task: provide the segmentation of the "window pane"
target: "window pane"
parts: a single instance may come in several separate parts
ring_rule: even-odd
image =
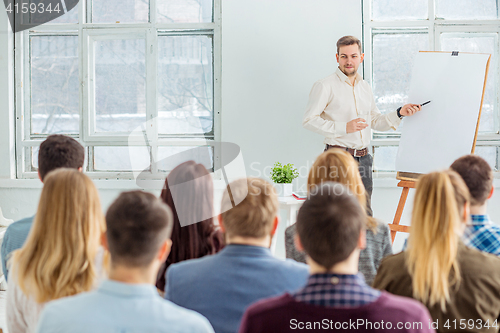
[[[454,51],[480,53],[488,53],[492,55],[490,62],[488,77],[485,91],[482,110],[479,130],[485,132],[491,132],[495,131],[495,123],[496,107],[495,103],[497,99],[497,90],[495,87],[498,81],[497,72],[497,62],[498,56],[496,53],[497,46],[496,48],[498,38],[496,34],[478,36],[477,34],[471,34],[473,33],[459,35],[450,33],[445,33],[441,35],[441,50],[446,51]]]
[[[50,22],[51,24],[54,23],[78,23],[79,10],[79,6],[77,3],[75,7],[74,7],[68,12],[62,16]],[[66,6],[70,6],[70,1],[66,1]],[[73,0],[72,3],[76,2],[77,1]]]
[[[213,149],[211,146],[199,147],[189,147],[185,146],[179,147],[174,147],[171,146],[167,147],[158,147],[158,169],[162,172],[168,172],[175,168],[178,165],[187,161],[192,160],[200,164],[204,165],[207,170],[213,170]]]
[[[92,0],[92,23],[135,23],[148,22],[149,18],[149,0]]]
[[[373,172],[395,172],[395,164],[398,148],[397,146],[379,146],[374,148],[374,153]]]
[[[150,169],[150,147],[126,146],[107,146],[103,147],[94,147],[94,171],[141,171],[145,169]]]
[[[59,23],[78,23],[78,0],[66,0],[62,2],[56,2],[52,0],[31,0],[19,1],[19,9],[24,1],[27,5],[28,10],[26,16],[28,23],[34,24],[38,24],[47,22],[48,24]],[[64,15],[64,8],[63,3],[64,3],[68,12]]]
[[[436,17],[447,19],[497,19],[497,0],[436,0]]]
[[[175,134],[204,133],[211,132],[213,128],[213,86],[212,39],[207,36],[159,36],[158,40],[159,45],[158,74],[158,100],[159,134]]]
[[[42,133],[46,134],[61,133],[71,134],[79,132],[79,85],[78,48],[78,36],[73,36],[30,36],[31,56],[30,60],[31,66],[31,133],[36,134]]]
[[[497,153],[498,147],[478,146],[476,146],[475,150],[475,154],[482,157],[483,158],[489,163],[491,167],[494,171],[498,171],[498,163],[497,165],[498,158]]]
[[[163,0],[161,1],[157,1],[157,21],[164,23],[197,23],[212,22],[213,18],[213,0]]]
[[[400,0],[396,1],[392,0],[372,0],[372,20],[396,20],[419,19],[428,19],[428,0]]]
[[[413,62],[418,51],[423,50],[428,50],[428,34],[377,34],[373,35],[373,91],[376,104],[382,113],[395,111],[399,107],[409,102],[418,103],[423,103],[423,101],[407,101],[410,84]]]
[[[130,132],[146,121],[146,98],[145,39],[125,39],[121,40],[108,40],[95,42],[95,86],[96,132]]]

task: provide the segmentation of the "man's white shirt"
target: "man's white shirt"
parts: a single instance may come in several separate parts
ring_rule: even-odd
[[[397,115],[397,111],[382,115],[376,106],[370,85],[362,79],[361,74],[357,73],[354,84],[352,86],[349,79],[338,67],[336,72],[329,76],[316,82],[313,86],[309,96],[309,100],[303,122],[304,128],[325,136],[324,144],[344,146],[355,149],[360,149],[370,146],[371,128],[380,131],[395,130],[402,121]],[[346,133],[346,123],[354,119],[359,118],[361,114],[369,114],[369,126],[364,130],[352,133]]]

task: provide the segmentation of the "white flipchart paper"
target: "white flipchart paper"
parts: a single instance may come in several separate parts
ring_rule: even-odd
[[[448,168],[454,160],[461,156],[471,153],[482,97],[488,54],[471,54],[459,53],[457,57],[447,53],[419,52],[415,60],[409,94],[408,103],[421,104],[430,100],[429,104],[423,106],[421,111],[410,117],[405,117],[396,162],[396,170],[401,172],[424,173]]]

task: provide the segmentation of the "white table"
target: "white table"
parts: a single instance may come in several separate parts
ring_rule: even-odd
[[[292,196],[285,197],[278,197],[280,213],[281,220],[275,235],[272,240],[271,249],[272,253],[277,257],[283,259],[285,258],[285,229],[289,226],[295,223],[298,211],[304,200],[299,200]],[[281,216],[282,210],[286,211],[285,216]]]
[[[287,227],[295,223],[298,211],[302,204],[303,204],[304,200],[299,200],[292,196],[288,196],[286,197],[279,197],[278,199],[280,207],[280,209],[286,210],[287,211],[285,224],[286,226]]]

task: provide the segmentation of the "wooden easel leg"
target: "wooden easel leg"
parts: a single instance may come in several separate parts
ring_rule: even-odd
[[[409,187],[404,187],[401,195],[397,209],[393,222],[394,223],[392,224],[399,225],[402,215],[405,204],[409,191]],[[392,243],[394,242],[397,231],[393,230],[391,230],[391,235]]]

